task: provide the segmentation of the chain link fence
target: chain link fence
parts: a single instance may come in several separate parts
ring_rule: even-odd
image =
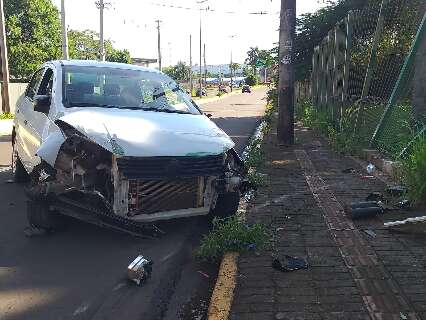
[[[418,135],[425,130],[426,100],[426,44],[424,15],[426,8],[426,0],[373,0],[362,10],[350,12],[347,17],[335,27],[315,50],[313,58],[312,87],[312,102],[316,111],[326,113],[335,129],[362,148],[372,146],[393,158],[398,158]]]

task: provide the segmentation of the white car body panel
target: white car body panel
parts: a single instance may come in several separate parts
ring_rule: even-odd
[[[147,157],[156,156],[178,156],[220,154],[234,147],[233,141],[220,129],[204,115],[195,115],[133,110],[97,108],[71,108],[75,109],[58,119],[70,125],[93,141],[109,151],[119,156]],[[111,140],[115,140],[115,143],[123,150],[121,154],[114,149]]]

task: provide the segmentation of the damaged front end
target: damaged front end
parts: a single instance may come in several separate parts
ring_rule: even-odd
[[[244,166],[234,149],[218,154],[193,154],[185,156],[160,156],[142,157],[124,156],[101,146],[65,122],[59,120],[55,123],[61,129],[60,136],[56,133],[51,135],[37,153],[42,160],[33,172],[32,184],[28,190],[29,198],[48,201],[50,208],[86,221],[134,233],[146,231],[142,226],[155,221],[209,214],[214,209],[221,194],[233,193],[238,195],[245,186],[244,178]]]

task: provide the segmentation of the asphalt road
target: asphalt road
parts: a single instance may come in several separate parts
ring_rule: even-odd
[[[27,238],[23,231],[27,224],[23,186],[9,181],[12,177],[9,169],[10,157],[10,142],[0,140],[0,319],[5,320],[119,319],[178,319],[179,308],[190,298],[196,288],[203,284],[203,276],[197,273],[193,257],[193,251],[202,235],[209,228],[206,219],[198,218],[182,219],[161,224],[166,234],[158,239],[142,239],[115,232],[70,219],[65,230],[54,234]],[[263,112],[265,102],[261,100],[265,95],[266,89],[261,88],[250,94],[240,94],[231,96],[218,101],[200,105],[204,112],[213,114],[213,120],[234,139],[238,152],[242,151],[249,137],[254,130]],[[143,254],[154,261],[152,278],[140,288],[126,280],[126,266],[139,254]]]

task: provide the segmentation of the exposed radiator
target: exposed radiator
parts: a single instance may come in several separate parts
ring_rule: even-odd
[[[139,179],[143,180],[160,179],[168,179],[215,176],[219,176],[223,173],[224,167],[224,157],[223,153],[218,155],[201,156],[161,157],[121,157],[117,158],[117,165],[119,170],[126,179]]]
[[[133,179],[129,180],[129,215],[146,214],[150,214],[163,211],[166,211],[202,207],[203,186],[203,178],[193,178],[166,180],[145,180]]]

